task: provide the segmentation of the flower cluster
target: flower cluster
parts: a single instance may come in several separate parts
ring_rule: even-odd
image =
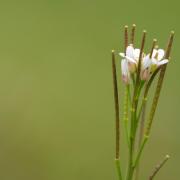
[[[147,54],[146,55],[143,51],[142,55],[141,66],[140,78],[145,81],[149,79],[150,75],[159,67],[163,65],[168,63],[169,60],[168,59],[164,59],[165,51],[162,49],[158,49],[154,48],[152,52]],[[127,46],[126,51],[125,53],[119,53],[119,55],[123,58],[121,61],[122,78],[124,82],[124,83],[129,84],[131,75],[132,74],[136,73],[140,57],[140,49],[138,49],[133,47],[133,44],[131,44]]]

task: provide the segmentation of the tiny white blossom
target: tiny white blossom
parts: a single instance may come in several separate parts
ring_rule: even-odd
[[[128,68],[130,72],[130,73],[134,73],[136,69],[138,62],[140,53],[140,49],[134,49],[132,45],[129,45],[126,49],[126,53],[119,53],[119,55],[125,59],[126,59],[126,60],[128,64]]]
[[[153,71],[159,67],[160,66],[168,63],[170,61],[168,59],[164,59],[164,57],[165,53],[163,49],[157,49],[159,50],[155,49],[154,48],[152,55],[152,62],[151,71]]]
[[[128,63],[127,59],[122,59],[121,64],[122,78],[122,79],[125,84],[129,84],[130,78],[130,74],[129,70]]]
[[[141,78],[143,80],[147,80],[149,78],[150,74],[151,73],[155,71],[158,67],[164,64],[168,63],[169,60],[167,59],[163,59],[165,53],[163,49],[154,49],[152,55],[150,59],[150,54],[147,55],[143,57],[142,61]]]
[[[149,54],[145,56],[144,56],[142,60],[141,75],[140,73],[141,80],[147,80],[149,78],[151,71],[152,59],[150,58],[150,54]]]

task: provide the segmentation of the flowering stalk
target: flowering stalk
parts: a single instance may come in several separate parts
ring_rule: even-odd
[[[138,60],[139,60],[137,71],[137,76],[134,91],[132,106],[131,113],[131,118],[130,141],[129,159],[128,167],[127,180],[131,180],[133,176],[134,169],[133,164],[134,148],[135,144],[135,140],[137,125],[137,121],[136,117],[137,113],[138,102],[141,89],[140,75],[141,65],[142,56],[145,42],[146,33],[144,30],[143,35],[141,46],[139,58]]]
[[[146,35],[146,31],[143,31],[142,41],[140,49],[134,47],[135,31],[136,26],[134,24],[131,29],[130,44],[128,44],[128,26],[125,26],[124,33],[124,53],[118,53],[122,58],[121,62],[122,78],[125,85],[124,108],[123,119],[127,141],[129,153],[128,154],[128,165],[127,169],[126,180],[131,180],[135,177],[134,173],[136,169],[136,180],[138,180],[139,161],[145,145],[149,137],[150,132],[161,90],[167,65],[169,61],[170,53],[174,35],[172,31],[166,52],[162,49],[158,49],[155,45],[156,45],[157,40],[153,39],[153,44],[151,50],[149,54],[145,54],[144,50]],[[113,74],[114,96],[115,103],[116,121],[116,164],[119,180],[124,179],[121,172],[120,159],[120,131],[119,106],[118,95],[117,76],[116,71],[115,54],[112,50],[112,66]],[[160,71],[160,73],[154,97],[149,116],[146,123],[146,106],[148,97],[148,93],[154,80]],[[135,137],[139,130],[139,138]],[[132,91],[132,101],[131,99],[131,95],[130,88]],[[136,147],[137,142],[138,142],[138,146]],[[141,104],[139,103],[141,100]]]

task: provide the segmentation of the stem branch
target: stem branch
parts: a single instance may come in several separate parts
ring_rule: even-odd
[[[149,178],[149,180],[152,180],[159,171],[164,165],[168,160],[170,157],[169,155],[166,155],[162,162],[161,162],[157,165],[152,173]]]

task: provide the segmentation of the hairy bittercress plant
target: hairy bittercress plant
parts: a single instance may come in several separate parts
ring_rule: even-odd
[[[116,71],[116,66],[115,57],[117,53],[113,49],[112,54],[112,66],[113,74],[114,96],[115,101],[116,123],[116,155],[115,159],[119,180],[131,180],[135,178],[138,179],[139,169],[139,161],[145,145],[148,141],[152,125],[160,94],[167,66],[169,61],[172,44],[174,36],[174,32],[171,32],[169,41],[166,50],[160,49],[159,50],[156,44],[158,40],[154,39],[152,45],[149,53],[144,53],[144,48],[146,37],[146,31],[143,31],[143,34],[140,48],[135,48],[134,40],[135,30],[136,25],[133,25],[130,36],[130,42],[128,35],[128,28],[129,27],[125,26],[124,35],[124,52],[118,53],[122,59],[121,60],[121,64],[122,80],[125,87],[125,91],[123,113],[123,120],[127,141],[129,153],[128,154],[128,162],[127,173],[123,176],[121,171],[122,161],[121,163],[120,146],[121,123],[120,121],[118,89],[118,81]],[[150,110],[149,114],[147,116],[146,110],[146,106],[148,99],[148,93],[152,83],[158,75],[158,79],[153,100]],[[149,180],[153,179],[156,174],[169,158],[169,155],[166,155],[162,162],[157,165],[152,173],[149,177]],[[138,145],[136,148],[136,143]]]

